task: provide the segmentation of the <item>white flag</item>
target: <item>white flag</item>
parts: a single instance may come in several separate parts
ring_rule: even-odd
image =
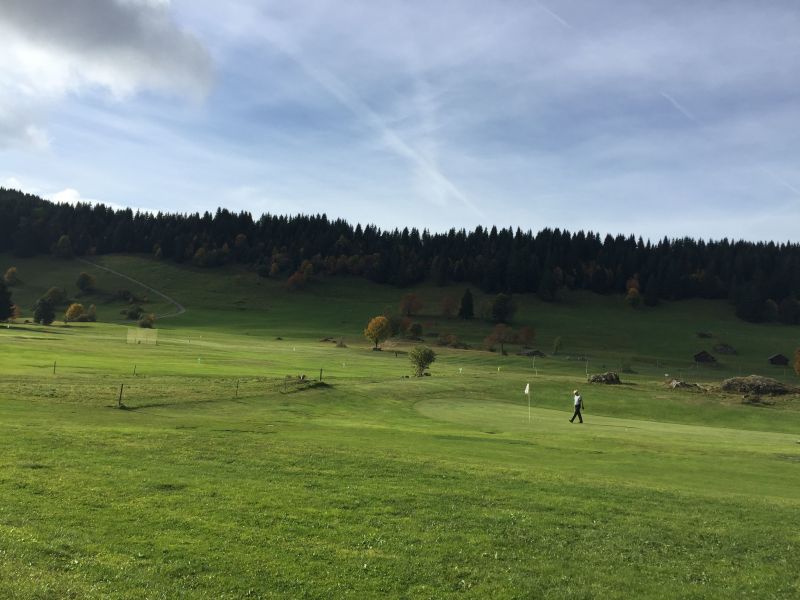
[[[530,388],[529,383],[527,383],[524,392],[524,394],[528,395],[530,392]]]

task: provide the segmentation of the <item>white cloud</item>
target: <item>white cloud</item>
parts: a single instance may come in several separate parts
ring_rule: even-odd
[[[68,94],[80,94],[103,89],[119,100],[145,90],[197,98],[206,94],[211,82],[211,59],[197,38],[181,29],[173,19],[169,2],[148,0],[0,0],[0,116],[0,146],[27,144],[39,148],[48,147],[48,136],[38,121],[46,108]]]

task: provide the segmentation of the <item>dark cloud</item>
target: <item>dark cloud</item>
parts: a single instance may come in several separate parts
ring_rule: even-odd
[[[0,28],[38,52],[53,53],[55,59],[66,64],[72,78],[80,82],[98,84],[108,87],[115,93],[126,94],[146,87],[192,94],[203,94],[210,84],[212,67],[210,56],[198,39],[178,26],[171,15],[168,3],[148,0],[0,0]]]

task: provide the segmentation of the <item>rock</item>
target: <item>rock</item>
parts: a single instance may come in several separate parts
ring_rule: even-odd
[[[518,356],[535,357],[545,357],[545,354],[539,350],[533,349],[523,349],[517,353]]]
[[[677,379],[673,379],[666,384],[672,389],[693,389],[697,390],[702,389],[700,385],[682,381]]]
[[[589,376],[588,381],[590,383],[615,384],[621,384],[620,379],[617,373],[609,371],[609,372]]]
[[[796,391],[796,390],[774,379],[769,378],[756,375],[751,375],[746,377],[736,377],[724,380],[721,385],[722,391],[747,394],[752,396],[765,395],[779,395],[788,394]]]

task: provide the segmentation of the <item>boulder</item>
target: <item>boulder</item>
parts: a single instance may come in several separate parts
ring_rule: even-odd
[[[676,379],[673,379],[666,384],[672,389],[692,389],[696,390],[703,389],[697,384],[695,384]]]
[[[736,377],[727,379],[722,382],[721,387],[722,391],[746,394],[755,396],[764,395],[781,395],[795,392],[796,390],[774,379],[769,378],[756,375],[751,375],[746,377]]]
[[[609,371],[601,374],[592,375],[588,377],[588,383],[614,384],[621,384],[620,379],[617,373]]]

